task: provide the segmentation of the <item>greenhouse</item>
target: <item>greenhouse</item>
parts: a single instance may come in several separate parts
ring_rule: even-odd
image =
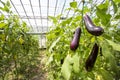
[[[120,0],[0,0],[0,80],[120,80]]]

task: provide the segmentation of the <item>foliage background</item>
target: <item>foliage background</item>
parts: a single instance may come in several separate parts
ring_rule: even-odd
[[[4,11],[3,12],[8,14],[10,16],[6,16],[3,14],[0,15],[0,30],[3,30],[3,32],[0,32],[0,80],[26,80],[30,79],[35,75],[38,73],[39,65],[38,65],[40,61],[38,60],[39,54],[39,47],[38,40],[37,38],[26,33],[27,31],[28,33],[29,29],[26,23],[20,20],[18,16],[13,14],[11,10],[11,7],[9,1],[5,2],[4,2],[0,0],[0,3],[2,3],[2,5],[0,5],[0,11]]]

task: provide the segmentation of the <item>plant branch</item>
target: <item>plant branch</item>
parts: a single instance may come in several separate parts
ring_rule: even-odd
[[[85,1],[83,0],[82,1],[83,5],[82,6],[82,26],[83,28],[83,23],[84,23],[83,19],[84,9],[84,5]]]

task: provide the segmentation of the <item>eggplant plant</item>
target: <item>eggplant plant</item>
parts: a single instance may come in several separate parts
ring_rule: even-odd
[[[103,3],[97,5],[92,1],[89,0],[87,3],[85,0],[82,0],[81,3],[82,8],[78,6],[78,2],[74,1],[70,3],[70,8],[67,9],[74,11],[75,15],[71,17],[67,17],[66,19],[59,21],[60,17],[64,16],[64,14],[55,16],[56,17],[51,16],[50,19],[53,23],[50,30],[47,35],[47,47],[48,51],[47,55],[48,59],[46,67],[47,67],[48,71],[48,78],[52,80],[90,80],[88,79],[95,80],[119,80],[120,78],[119,73],[120,75],[120,69],[117,65],[119,62],[118,58],[114,55],[120,56],[114,52],[119,51],[116,53],[120,53],[120,45],[119,30],[116,29],[116,25],[118,25],[117,21],[119,21],[118,17],[119,15],[119,10],[116,9],[120,6],[117,5],[120,4],[120,2],[118,1],[112,0],[113,5],[107,0],[103,1]],[[115,11],[111,16],[110,12],[109,7],[113,7]],[[87,4],[92,6],[88,7]],[[89,13],[89,17],[87,14],[85,13]],[[73,34],[74,30],[75,32],[73,37]],[[113,22],[116,21],[116,23]],[[77,27],[81,26],[80,27],[80,28]],[[98,25],[100,26],[95,26]]]

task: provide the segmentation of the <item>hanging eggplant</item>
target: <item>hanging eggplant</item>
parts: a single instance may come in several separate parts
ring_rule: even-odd
[[[88,15],[87,14],[83,17],[85,25],[88,32],[93,35],[98,36],[102,35],[104,31],[105,30],[101,27],[94,25],[92,21]]]
[[[79,45],[79,41],[81,33],[81,28],[79,26],[75,31],[73,39],[70,44],[70,49],[74,51],[76,50]]]
[[[98,53],[99,50],[99,46],[95,43],[91,52],[87,60],[86,59],[85,67],[87,71],[91,71],[94,66]]]

